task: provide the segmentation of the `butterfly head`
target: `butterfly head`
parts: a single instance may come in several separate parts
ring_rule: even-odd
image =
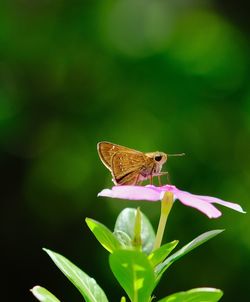
[[[147,153],[146,155],[154,160],[154,161],[157,165],[162,166],[167,160],[167,154],[166,154],[163,152],[155,151],[157,152]]]

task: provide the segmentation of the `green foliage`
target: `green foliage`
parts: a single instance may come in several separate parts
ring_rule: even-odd
[[[132,245],[132,241],[128,234],[122,231],[114,231],[114,235],[123,247],[131,248],[133,247]]]
[[[125,291],[129,297],[131,301],[136,302],[149,302],[152,291],[154,286],[155,278],[154,272],[150,262],[145,254],[139,251],[119,250],[121,251],[116,251],[112,254],[111,254],[109,259],[111,268],[116,278]]]
[[[183,247],[178,251],[164,261],[164,260],[175,247],[178,243],[178,241],[174,241],[166,244],[150,254],[148,257],[139,251],[123,250],[116,250],[110,257],[110,266],[116,278],[129,297],[134,302],[143,302],[151,301],[151,298],[153,290],[158,283],[163,274],[170,265],[194,249],[222,232],[224,230],[213,230],[205,233],[199,236]],[[186,292],[178,293],[165,298],[161,301],[180,301],[185,301],[200,302],[204,300],[197,300],[200,299],[207,299],[203,302],[213,302],[218,301],[222,294],[221,291],[213,289],[197,289]]]
[[[197,288],[190,290],[176,293],[162,299],[158,302],[215,302],[219,301],[223,294],[222,290],[211,288]]]
[[[134,228],[135,224],[137,210],[132,208],[127,208],[123,210],[122,210],[118,217],[116,221],[114,231],[116,235],[118,233],[116,232],[121,232],[125,233],[133,240],[134,236],[135,236],[134,232]],[[155,233],[151,224],[147,217],[142,213],[141,214],[141,233],[142,247],[142,251],[148,254],[152,251],[155,239]]]
[[[150,254],[148,257],[148,258],[150,261],[152,266],[154,267],[161,263],[171,252],[177,245],[179,241],[175,240],[174,241],[167,243],[163,245],[159,248],[150,253]]]
[[[169,257],[162,263],[157,266],[155,271],[157,275],[157,280],[158,282],[162,275],[169,266],[174,262],[178,260],[185,255],[197,247],[224,231],[225,230],[213,230],[204,233],[200,235],[193,240],[189,243],[187,244],[179,250]]]
[[[215,230],[207,232],[199,236],[170,256],[166,258],[176,246],[179,242],[176,240],[168,243],[153,251],[147,256],[146,252],[149,252],[149,246],[148,242],[155,239],[151,224],[145,215],[138,210],[127,208],[122,211],[117,219],[115,229],[115,235],[104,225],[90,218],[86,218],[86,223],[97,239],[110,253],[109,260],[111,269],[116,278],[132,302],[151,302],[153,295],[153,291],[163,274],[170,265],[200,245],[222,232],[224,230]],[[56,265],[75,286],[80,291],[86,302],[108,302],[107,297],[96,281],[63,256],[47,249],[44,249]],[[168,302],[172,301],[181,302],[189,301],[196,302],[215,302],[219,300],[222,295],[221,291],[214,289],[200,288],[202,289],[195,289],[185,292],[176,293],[159,301],[162,302]],[[32,293],[42,302],[60,302],[57,298],[44,288],[37,286],[32,289]],[[140,249],[141,238],[145,238],[147,245],[142,241],[142,246],[144,246],[144,251]],[[126,302],[125,297],[121,297],[121,302]]]
[[[150,240],[154,240],[155,236],[154,235],[153,229],[149,221],[144,214],[141,213],[139,209],[125,209],[117,219],[114,234],[105,226],[101,223],[89,218],[86,218],[86,222],[88,226],[97,239],[105,249],[111,253],[118,249],[125,248],[134,248],[140,250],[143,245],[145,253],[149,247],[148,243]],[[131,223],[125,222],[126,219],[131,219]],[[143,237],[145,241],[142,241],[142,225],[143,227]],[[128,225],[130,226],[128,230]]]
[[[142,222],[141,217],[141,213],[140,208],[137,208],[135,217],[134,230],[134,235],[132,239],[132,244],[137,250],[141,250],[142,246],[141,230]]]
[[[111,253],[120,248],[122,246],[121,245],[118,240],[115,236],[106,226],[101,223],[89,218],[85,218],[87,219],[85,220],[88,226],[92,232],[95,236],[98,241],[100,242],[103,247]]]
[[[36,286],[32,288],[31,291],[36,298],[41,302],[60,302],[55,296],[46,289],[40,286]]]
[[[90,277],[75,265],[63,256],[47,249],[44,249],[58,268],[62,271],[65,276],[72,282],[82,295],[86,302],[108,302],[106,295],[94,279]]]

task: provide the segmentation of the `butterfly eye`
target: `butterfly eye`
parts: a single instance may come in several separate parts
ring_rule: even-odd
[[[158,162],[161,161],[162,157],[161,155],[158,155],[157,157],[156,155],[154,159],[156,159],[154,160]]]

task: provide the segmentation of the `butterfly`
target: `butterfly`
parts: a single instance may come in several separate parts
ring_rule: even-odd
[[[97,144],[97,150],[100,158],[103,163],[110,171],[112,175],[115,185],[135,185],[143,181],[143,180],[150,179],[150,184],[153,184],[153,176],[158,176],[159,182],[161,186],[160,176],[168,174],[168,172],[161,172],[162,167],[167,160],[168,156],[181,156],[185,153],[167,155],[166,153],[157,151],[155,152],[144,153],[136,150],[109,142],[104,141]]]

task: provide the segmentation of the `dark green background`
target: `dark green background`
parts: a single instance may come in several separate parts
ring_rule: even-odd
[[[118,301],[123,292],[115,280],[108,266],[108,254],[97,243],[84,223],[85,216],[97,219],[112,228],[119,212],[125,207],[141,206],[156,228],[160,205],[143,202],[130,202],[97,198],[97,193],[105,187],[111,187],[111,176],[99,160],[95,144],[103,139],[143,151],[186,152],[184,158],[171,158],[165,168],[170,172],[172,184],[194,193],[215,196],[241,204],[245,210],[249,209],[250,162],[250,108],[249,11],[242,1],[165,1],[161,0],[77,1],[38,1],[18,0],[13,1],[1,1],[0,18],[0,120],[1,202],[2,284],[1,301],[36,301],[28,291],[36,284],[44,285],[63,301],[82,301],[81,296],[57,269],[43,252],[41,247],[47,247],[66,256],[97,280],[112,301]],[[224,216],[213,221],[195,210],[176,203],[170,216],[165,240],[180,239],[182,245],[205,231],[225,227],[225,232],[171,267],[155,292],[158,298],[176,291],[202,286],[218,287],[225,291],[223,302],[246,301],[249,296],[250,250],[250,231],[249,216],[220,207]]]

